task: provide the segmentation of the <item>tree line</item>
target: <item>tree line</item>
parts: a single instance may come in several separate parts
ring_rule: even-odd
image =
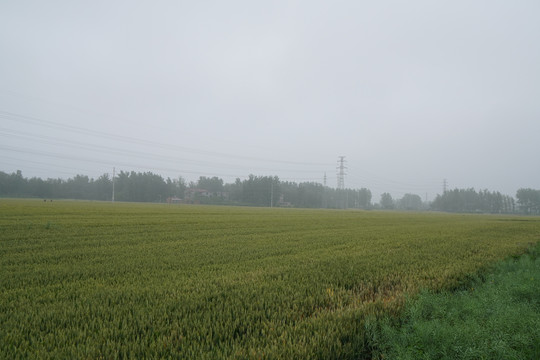
[[[95,179],[81,174],[67,180],[59,179],[24,178],[20,171],[10,174],[0,171],[0,197],[29,197],[49,199],[75,199],[112,201],[114,187],[114,200],[119,201],[148,202],[166,202],[172,199],[191,203],[260,206],[284,206],[314,208],[369,208],[371,204],[371,192],[367,189],[358,189],[337,190],[312,182],[298,183],[280,181],[277,176],[259,176],[251,175],[245,180],[236,179],[233,183],[225,184],[222,178],[201,176],[196,182],[187,183],[182,177],[175,179],[165,178],[151,172],[128,172],[122,171],[115,176],[114,180],[106,173]]]
[[[378,203],[373,202],[371,190],[365,188],[342,190],[328,187],[316,182],[305,182],[299,183],[280,180],[277,176],[261,176],[251,175],[243,180],[238,178],[232,183],[224,183],[222,178],[201,176],[197,181],[188,183],[181,177],[173,179],[149,172],[128,172],[122,171],[113,179],[106,173],[95,179],[81,174],[67,180],[59,179],[24,178],[20,170],[11,174],[0,171],[0,197],[29,197],[49,199],[75,199],[112,201],[114,185],[114,200],[119,201],[148,202],[166,202],[171,200],[189,203],[257,206],[270,206],[316,208],[353,208],[366,209],[429,210],[450,212],[513,213],[540,214],[540,190],[528,189],[519,189],[516,194],[517,202],[513,197],[486,190],[477,191],[473,189],[454,189],[437,196],[430,204],[423,202],[420,196],[413,194],[405,194],[401,199],[393,199],[389,193],[383,193]]]
[[[515,199],[507,195],[503,195],[499,192],[491,192],[487,190],[477,191],[471,188],[469,189],[456,189],[449,191],[437,196],[431,205],[434,210],[449,212],[470,212],[493,213],[514,213],[516,209]]]

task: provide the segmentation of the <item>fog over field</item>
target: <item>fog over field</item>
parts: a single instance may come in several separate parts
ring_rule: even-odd
[[[540,188],[540,1],[271,1],[4,1],[0,2],[0,171],[11,172],[21,169],[25,177],[68,178],[80,173],[93,177],[116,170],[151,171],[166,177],[195,180],[200,176],[218,176],[228,182],[254,175],[277,175],[281,180],[323,182],[325,172],[328,186],[337,186],[337,156],[346,156],[345,187],[370,189],[376,202],[383,191],[397,197],[410,192],[433,200],[447,178],[448,188],[486,188],[514,196],[517,188]]]

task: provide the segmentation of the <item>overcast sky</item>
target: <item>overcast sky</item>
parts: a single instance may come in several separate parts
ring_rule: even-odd
[[[513,195],[520,187],[540,188],[540,1],[312,1],[5,1],[0,2],[0,171],[11,172],[21,169],[25,177],[68,178],[80,173],[94,177],[117,170],[151,171],[166,177],[195,180],[200,176],[218,176],[229,182],[252,175],[278,175],[282,180],[323,182],[325,171],[329,186],[336,187],[338,156],[347,156],[345,187],[372,189],[375,202],[385,190],[397,198],[409,192],[433,199],[442,189],[445,178],[449,187],[487,189]]]

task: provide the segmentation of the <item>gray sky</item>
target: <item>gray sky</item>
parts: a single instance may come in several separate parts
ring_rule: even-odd
[[[166,177],[196,180],[199,175],[221,177],[227,182],[253,175],[278,175],[282,180],[322,182],[326,171],[329,185],[335,187],[338,155],[347,156],[346,187],[372,189],[375,202],[385,190],[397,198],[411,192],[431,199],[441,191],[444,178],[450,187],[487,189],[513,195],[519,187],[540,188],[540,1],[524,1],[152,1],[5,1],[0,2],[0,171],[11,172],[21,168],[25,177],[66,178],[80,173],[94,177],[117,170],[151,171]]]

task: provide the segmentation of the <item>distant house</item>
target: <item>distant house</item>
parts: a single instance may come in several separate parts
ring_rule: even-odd
[[[167,199],[167,203],[172,204],[178,204],[183,203],[183,199],[182,199],[175,197],[168,197]]]
[[[207,190],[203,189],[193,188],[189,188],[185,190],[184,195],[186,200],[194,201],[201,197],[211,197],[213,194]]]
[[[229,199],[229,193],[220,191],[216,192],[212,192],[208,190],[204,189],[196,188],[189,188],[184,191],[184,197],[186,203],[198,204],[202,202],[207,204],[210,203],[219,203],[223,201]]]
[[[284,196],[285,195],[281,194],[279,200],[277,204],[278,207],[293,207],[292,203],[284,201]]]

